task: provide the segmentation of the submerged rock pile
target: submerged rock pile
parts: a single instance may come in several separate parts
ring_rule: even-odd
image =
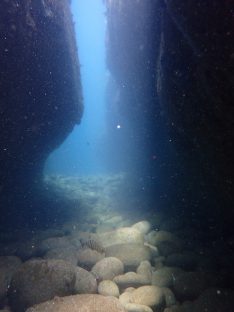
[[[175,218],[169,218],[161,212],[142,212],[141,221],[136,222],[135,217],[124,218],[115,211],[110,211],[110,206],[102,207],[99,216],[96,208],[96,223],[88,212],[85,220],[86,230],[84,224],[74,219],[59,228],[27,233],[22,231],[16,233],[20,238],[21,244],[17,243],[9,234],[7,242],[1,244],[0,255],[0,303],[1,311],[24,312],[56,311],[89,312],[195,312],[232,312],[234,304],[234,293],[229,258],[233,255],[231,241],[225,242],[217,238],[211,246],[209,242],[199,240],[203,233],[199,230],[195,231],[183,222],[177,222]],[[103,213],[106,209],[105,216],[108,224],[108,230],[104,230]]]

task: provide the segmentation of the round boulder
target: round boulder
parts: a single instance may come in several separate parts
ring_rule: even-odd
[[[91,271],[97,278],[99,281],[104,280],[111,280],[116,276],[122,274],[124,271],[124,266],[122,262],[118,259],[114,257],[107,257],[97,262],[93,267]]]
[[[27,308],[35,304],[40,303],[53,298],[55,296],[65,296],[73,293],[76,279],[74,268],[70,263],[60,260],[30,260],[21,265],[12,278],[9,293],[9,301],[13,311],[22,312]]]
[[[134,303],[148,306],[154,308],[152,309],[162,308],[160,307],[164,306],[164,294],[161,288],[156,286],[143,286],[138,288],[131,293],[131,303]]]
[[[138,231],[144,235],[148,233],[151,229],[151,224],[147,221],[141,221],[139,222],[138,222],[133,225],[132,224],[132,228],[134,228],[138,230]]]
[[[114,245],[106,248],[106,256],[119,258],[123,263],[127,271],[135,270],[140,264],[142,261],[147,260],[149,261],[151,258],[151,253],[150,248],[141,244],[117,244],[119,245]]]
[[[109,246],[120,244],[131,244],[129,243],[136,244],[143,244],[144,242],[144,237],[142,233],[137,229],[130,227],[122,227],[124,228],[120,228],[113,231],[98,234],[98,238],[102,243],[102,244],[105,248]]]
[[[144,285],[148,285],[151,284],[151,280],[148,279],[147,276],[142,275],[134,272],[128,272],[124,274],[116,276],[113,280],[121,289],[125,289],[129,287],[134,287],[136,288]]]
[[[76,280],[74,288],[74,292],[77,294],[92,294],[97,293],[97,281],[93,274],[84,269],[80,267],[75,267],[76,279]]]
[[[98,286],[98,293],[101,295],[108,296],[119,297],[119,289],[117,285],[113,281],[109,280],[104,280],[100,282]]]
[[[85,268],[83,269],[91,270],[92,267],[99,261],[104,258],[104,254],[92,249],[88,248],[82,248],[80,249],[79,249],[77,258],[79,266]]]

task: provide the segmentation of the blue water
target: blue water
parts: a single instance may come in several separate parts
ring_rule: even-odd
[[[75,127],[73,131],[62,145],[49,156],[45,168],[45,173],[73,175],[81,175],[105,173],[106,169],[105,164],[105,155],[106,151],[105,140],[106,123],[105,116],[105,92],[108,73],[105,64],[105,37],[106,29],[105,8],[102,0],[73,0],[71,6],[75,25],[76,37],[81,68],[81,76],[85,110],[82,120],[81,125]]]

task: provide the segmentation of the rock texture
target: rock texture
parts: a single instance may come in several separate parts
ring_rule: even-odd
[[[97,262],[93,267],[91,271],[97,278],[99,281],[104,280],[111,280],[116,276],[122,274],[124,270],[124,266],[122,262],[122,261],[115,257],[107,257]]]
[[[32,305],[46,301],[51,299],[55,296],[64,296],[73,294],[76,280],[76,275],[75,268],[70,263],[60,260],[30,260],[21,265],[20,267],[13,276],[11,282],[9,292],[9,299],[11,307],[13,311],[22,312]]]
[[[126,311],[116,298],[112,297],[108,297],[100,295],[77,295],[75,296],[70,296],[62,298],[58,297],[52,300],[45,303],[40,304],[27,310],[27,312],[45,312],[43,311],[52,312],[105,312],[109,311],[114,312],[126,312]]]
[[[76,124],[80,122],[82,111],[82,99],[80,83],[79,65],[69,1],[41,0],[34,2],[29,0],[19,1],[0,1],[0,84],[1,88],[0,101],[1,105],[0,114],[0,130],[1,134],[0,143],[1,147],[0,154],[1,172],[0,180],[2,220],[17,224],[20,219],[23,223],[33,221],[36,214],[38,219],[41,213],[37,212],[30,220],[29,214],[36,204],[32,200],[32,195],[34,188],[40,186],[41,182],[43,165],[50,152],[60,145]],[[24,204],[24,210],[17,214],[15,210]],[[39,210],[43,207],[35,207]]]

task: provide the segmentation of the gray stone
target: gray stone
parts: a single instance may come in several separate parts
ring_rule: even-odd
[[[91,271],[97,278],[99,281],[104,280],[113,280],[114,277],[123,273],[124,271],[124,266],[122,262],[122,261],[117,258],[113,257],[107,257],[97,262],[93,267]]]
[[[125,228],[120,228],[113,231],[98,234],[98,237],[104,247],[106,247],[119,244],[131,244],[129,243],[136,244],[143,244],[144,242],[144,237],[142,233],[138,230],[134,228],[130,227],[123,227]]]
[[[70,263],[60,260],[30,260],[21,265],[12,278],[9,293],[9,301],[13,311],[22,312],[32,305],[51,299],[55,296],[65,296],[73,293],[76,279],[74,267]]]
[[[129,287],[133,287],[136,288],[145,285],[149,285],[151,281],[146,277],[148,276],[141,275],[134,272],[128,272],[124,274],[116,276],[113,280],[119,287],[119,288],[124,289]]]
[[[147,221],[142,221],[138,222],[133,225],[132,224],[132,228],[135,228],[136,229],[144,235],[148,233],[149,233],[149,232],[151,228],[151,224]]]
[[[88,248],[80,248],[78,252],[78,265],[88,270],[89,270],[99,261],[104,258],[104,254],[92,249]]]
[[[126,271],[133,270],[134,270],[139,266],[142,261],[146,260],[150,261],[151,257],[151,253],[149,247],[145,246],[141,244],[117,244],[119,245],[114,245],[106,248],[106,256],[119,258],[124,264]]]
[[[161,288],[156,286],[142,286],[130,293],[131,303],[135,303],[148,306],[154,308],[152,309],[157,309],[162,308],[165,304],[164,298],[164,294]]]
[[[117,298],[113,297],[109,297],[95,294],[90,294],[84,295],[85,294],[81,295],[69,296],[61,298],[57,297],[52,300],[38,305],[33,307],[26,310],[26,312],[85,312],[127,312]]]
[[[98,286],[98,293],[101,295],[108,296],[119,297],[119,289],[116,283],[110,280],[104,280],[100,282]]]
[[[76,281],[75,280],[74,292],[78,294],[90,294],[97,293],[97,281],[93,274],[86,270],[80,267],[75,267]]]

